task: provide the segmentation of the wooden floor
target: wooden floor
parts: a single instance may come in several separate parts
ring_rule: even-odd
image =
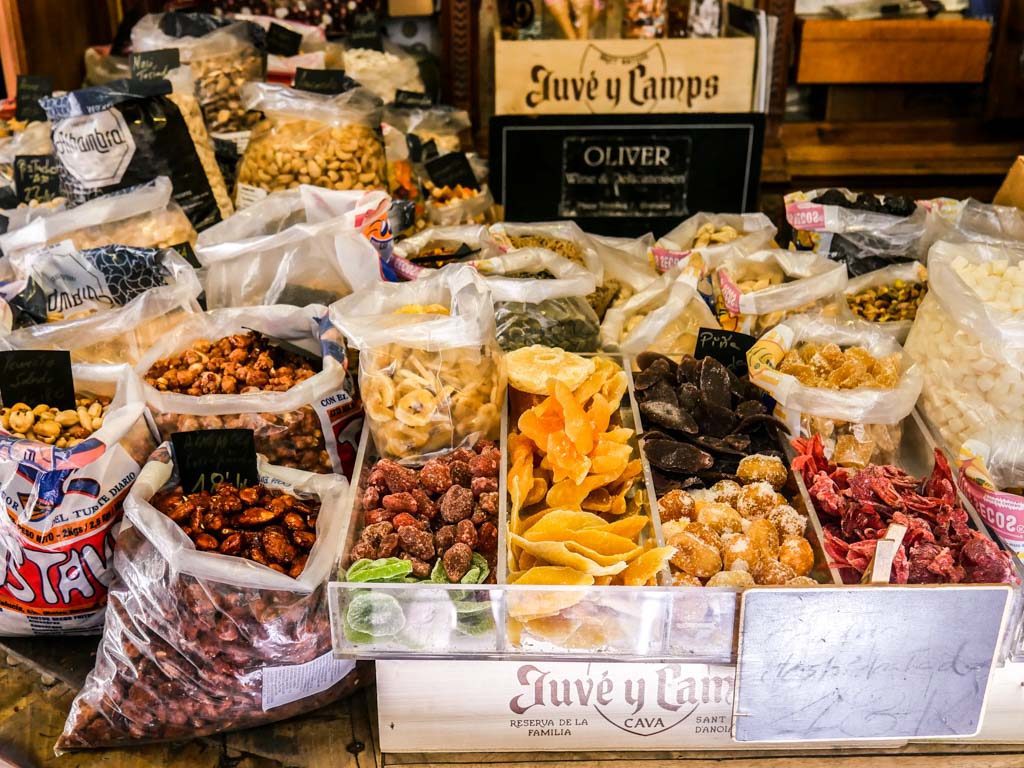
[[[718,752],[538,753],[382,754],[377,749],[375,699],[373,687],[319,711],[281,724],[185,743],[143,746],[135,749],[76,753],[55,757],[52,748],[62,728],[76,685],[44,671],[38,659],[24,653],[25,644],[14,647],[0,643],[0,768],[87,768],[146,768],[165,765],[171,768],[375,768],[395,766],[479,768],[496,765],[509,768],[586,766],[590,768],[625,768],[637,764],[649,768],[823,768],[1024,768],[1024,745],[915,745],[896,750],[880,749],[770,752],[740,751]],[[63,640],[35,641],[55,645]],[[60,677],[77,677],[77,670]]]

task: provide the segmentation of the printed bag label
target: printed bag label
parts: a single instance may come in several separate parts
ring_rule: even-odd
[[[54,147],[66,170],[84,189],[96,189],[118,184],[127,170],[135,153],[136,144],[123,116],[116,108],[90,114],[67,118],[54,125],[52,137]]]

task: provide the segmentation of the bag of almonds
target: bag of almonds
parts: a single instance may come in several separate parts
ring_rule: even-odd
[[[259,115],[248,112],[241,99],[241,88],[245,82],[263,80],[265,69],[264,55],[261,49],[263,34],[258,25],[245,21],[232,23],[224,19],[201,13],[172,12],[145,15],[131,30],[132,50],[136,53],[174,48],[178,50],[181,64],[190,66],[195,81],[199,107],[210,132],[234,132],[249,129],[258,121]]]
[[[94,668],[72,706],[56,750],[61,751],[141,742],[192,738],[277,721],[323,706],[352,692],[366,679],[354,662],[333,659],[326,585],[341,555],[344,507],[349,484],[341,477],[318,475],[259,462],[260,484],[240,489],[225,483],[197,493],[184,493],[166,445],[148,460],[125,504],[125,523],[117,539],[106,621]]]
[[[241,428],[254,430],[257,450],[275,464],[315,472],[351,475],[362,422],[361,411],[346,371],[345,349],[337,333],[324,320],[328,308],[317,305],[302,307],[279,305],[214,310],[191,316],[151,347],[135,368],[145,380],[145,397],[162,440],[175,432],[221,428]]]
[[[121,505],[154,443],[143,416],[145,407],[140,384],[128,366],[77,365],[73,366],[76,408],[61,410],[46,403],[5,403],[0,412],[0,491],[5,501],[6,513],[0,517],[0,564],[4,564],[0,585],[0,636],[98,633],[102,628],[115,532],[121,517]]]
[[[381,266],[378,251],[366,234],[368,224],[386,218],[390,200],[384,192],[337,191],[302,185],[297,196],[278,192],[239,215],[258,209],[268,214],[266,218],[246,217],[244,224],[231,219],[203,232],[197,257],[205,269],[204,285],[209,308],[280,304],[299,306],[330,303],[381,280]],[[276,225],[283,219],[273,211],[291,206],[298,206],[291,224],[278,229]],[[329,214],[321,217],[320,203],[328,203]],[[290,195],[288,199],[278,199],[278,195]]]
[[[339,190],[387,190],[387,169],[380,129],[381,101],[366,89],[355,88],[338,95],[324,95],[268,83],[249,83],[242,88],[242,98],[246,108],[263,112],[265,119],[254,128],[238,171],[236,202],[239,208],[265,197],[268,192],[287,189],[307,184]]]
[[[650,252],[651,263],[660,272],[666,271],[695,252],[701,254],[706,261],[712,262],[729,252],[751,253],[758,250],[772,247],[777,230],[768,217],[763,213],[729,214],[698,212],[678,225],[672,230],[657,240]]]
[[[24,251],[68,240],[79,250],[114,244],[147,248],[167,248],[184,243],[195,244],[196,232],[181,208],[172,198],[172,185],[167,177],[161,176],[145,184],[109,193],[78,206],[39,217],[19,229],[0,236],[0,251],[9,256]]]
[[[78,251],[69,241],[16,253],[9,259],[16,280],[0,285],[0,294],[13,312],[13,331],[0,337],[0,349],[68,349],[75,361],[99,363],[135,363],[150,346],[171,331],[182,319],[200,311],[197,301],[202,288],[192,266],[174,249],[137,248],[113,244]]]

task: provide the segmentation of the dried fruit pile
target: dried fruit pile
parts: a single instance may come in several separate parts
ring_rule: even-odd
[[[644,428],[642,447],[653,473],[656,491],[660,496],[674,489],[708,487],[721,480],[736,480],[737,465],[744,456],[755,454],[782,457],[779,447],[779,434],[789,432],[784,424],[770,415],[761,399],[764,393],[745,378],[738,377],[718,361],[709,357],[698,360],[687,354],[679,362],[655,353],[643,353],[635,359],[640,370],[635,376],[635,389]]]
[[[692,492],[673,490],[658,500],[665,542],[676,550],[670,561],[674,584],[682,586],[745,587],[755,585],[813,585],[818,582],[808,576],[814,565],[814,550],[804,535],[808,519],[797,512],[780,492],[788,482],[788,472],[781,459],[774,456],[751,455],[741,460],[737,472],[739,481],[721,480],[709,489]]]
[[[820,344],[813,342],[804,342],[787,352],[778,369],[782,373],[790,375],[806,386],[840,390],[868,387],[889,389],[896,386],[900,379],[901,353],[896,353],[878,359],[862,347],[855,346],[842,349],[835,343]]]
[[[871,322],[888,322],[915,319],[917,310],[927,291],[927,282],[909,283],[903,280],[896,280],[892,284],[868,288],[855,294],[847,295],[847,302],[853,314]]]
[[[300,576],[316,539],[316,523],[320,508],[319,502],[301,500],[283,492],[260,485],[239,489],[230,483],[220,483],[210,492],[204,491],[185,495],[180,487],[153,496],[152,505],[178,524],[199,550],[247,558],[296,579]]]
[[[1009,555],[979,531],[970,527],[967,513],[958,500],[949,465],[940,451],[936,448],[934,469],[928,478],[918,479],[892,465],[870,465],[856,472],[837,467],[826,459],[821,439],[815,438],[793,441],[800,455],[793,462],[794,470],[801,471],[814,505],[825,526],[825,550],[835,565],[841,569],[845,583],[856,583],[870,564],[877,544],[892,523],[904,525],[908,530],[893,562],[891,581],[898,584],[951,583],[1015,583],[1016,579]]]
[[[626,373],[609,358],[583,358],[558,348],[528,347],[507,355],[510,384],[535,404],[513,415],[517,430],[509,434],[510,558],[510,582],[522,584],[622,584],[637,586],[653,583],[671,552],[671,548],[647,549],[640,536],[648,528],[649,518],[641,513],[633,488],[643,469],[630,442],[633,430],[613,424],[627,387]],[[576,600],[548,602],[542,593],[532,600],[525,596],[512,610],[523,622],[551,615],[571,605]],[[513,405],[525,398],[513,395]]]
[[[351,551],[349,581],[357,562],[395,558],[408,562],[408,569],[399,575],[421,580],[428,579],[438,580],[442,572],[447,583],[460,583],[478,563],[473,555],[483,556],[490,573],[494,571],[497,548],[498,476],[501,452],[491,441],[481,440],[471,449],[461,448],[428,461],[419,469],[406,467],[387,459],[380,460],[369,471],[361,498],[364,527]],[[394,574],[388,573],[360,581],[389,580]]]

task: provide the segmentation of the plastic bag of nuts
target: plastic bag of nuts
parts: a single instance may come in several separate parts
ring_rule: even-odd
[[[331,341],[338,334],[321,321],[328,311],[324,306],[293,307],[278,305],[217,310],[193,315],[153,346],[135,368],[146,381],[146,399],[162,439],[167,439],[173,432],[222,428],[242,428],[254,430],[257,450],[272,463],[314,472],[352,474],[362,416],[346,372],[344,347]]]
[[[330,320],[360,352],[360,390],[374,443],[384,458],[407,459],[425,458],[481,436],[494,440],[498,432],[505,388],[504,362],[496,340],[492,302],[483,280],[471,266],[450,265],[423,279],[404,283],[379,283],[371,290],[348,296],[331,306]]]
[[[391,272],[384,275],[390,280],[411,280],[451,262],[492,258],[498,253],[498,246],[484,225],[461,225],[459,226],[429,228],[402,240],[394,246],[392,256],[385,261]]]
[[[5,566],[5,580],[0,586],[0,636],[15,635],[99,633],[111,574],[111,553],[123,501],[154,443],[143,416],[145,407],[140,384],[128,366],[74,365],[77,408],[62,411],[45,403],[5,403],[0,413],[0,489],[9,513],[0,517],[0,548]]]
[[[112,244],[140,247],[166,248],[187,242],[194,245],[196,241],[196,231],[178,204],[171,199],[172,185],[167,177],[161,176],[146,184],[116,191],[91,200],[79,206],[41,217],[18,229],[0,236],[0,249],[8,257],[22,251],[69,240],[76,249],[82,250]]]
[[[358,189],[387,189],[387,169],[380,129],[381,102],[366,89],[355,88],[338,95],[324,95],[268,83],[251,83],[243,87],[242,96],[247,108],[264,112],[265,119],[254,128],[239,168],[236,201],[241,208],[271,191],[287,189],[306,184],[341,190]]]
[[[744,214],[723,214],[698,212],[658,239],[650,254],[650,261],[660,273],[666,271],[694,252],[700,252],[707,262],[712,263],[718,258],[730,252],[748,253],[772,247],[777,230],[768,217],[762,213]]]
[[[905,341],[927,290],[927,269],[919,262],[907,262],[888,266],[850,279],[844,292],[851,314],[874,324],[879,329],[890,335],[899,343]]]
[[[0,293],[13,311],[14,330],[0,337],[0,349],[67,349],[75,361],[99,363],[134,363],[152,345],[186,317],[200,311],[197,299],[202,289],[192,266],[173,249],[136,248],[114,245],[78,251],[68,242],[19,252],[10,259],[16,280],[0,287]]]
[[[195,494],[181,499],[156,494],[173,490],[178,483],[164,447],[147,462],[126,503],[126,526],[118,538],[114,557],[115,579],[110,588],[106,623],[95,667],[73,704],[57,751],[137,742],[189,738],[276,721],[322,706],[353,691],[362,681],[354,662],[333,659],[325,584],[340,557],[343,505],[349,487],[344,478],[311,474],[260,463],[262,488],[242,489],[220,486],[216,504]],[[171,517],[181,511],[205,525],[215,518],[240,532],[249,556],[201,550]],[[293,577],[272,568],[300,548],[289,541],[289,514],[313,527],[314,539],[301,573]],[[258,513],[244,500],[254,494],[262,502],[270,485],[273,497]],[[313,510],[319,505],[319,514],[296,514],[294,508]],[[285,512],[287,497],[294,497],[292,511]],[[255,551],[268,565],[252,560]]]
[[[242,212],[244,223],[232,219],[205,230],[196,254],[206,271],[204,282],[208,308],[282,304],[302,306],[314,303],[327,304],[382,279],[378,250],[366,234],[374,222],[386,220],[390,199],[382,192],[338,191],[304,185],[293,192],[276,193]],[[292,224],[278,227],[290,213]],[[248,216],[253,210],[263,213],[264,217]]]
[[[263,54],[255,42],[258,26],[249,22],[232,23],[204,14],[183,13],[147,14],[132,28],[132,51],[142,52],[174,48],[178,49],[181,63],[189,65],[195,79],[198,101],[208,129],[212,132],[232,132],[251,128],[259,119],[259,115],[248,112],[241,99],[241,88],[245,82],[263,80],[265,64]]]

